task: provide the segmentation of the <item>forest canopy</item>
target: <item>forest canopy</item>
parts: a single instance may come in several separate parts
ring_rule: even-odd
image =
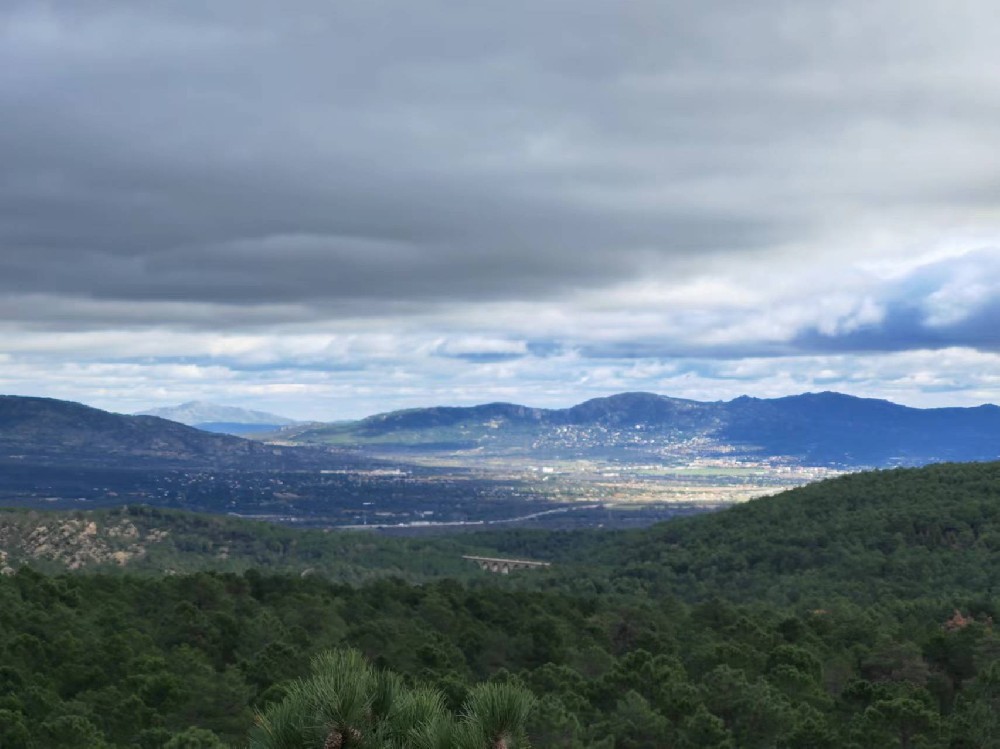
[[[400,693],[434,694],[444,719],[455,719],[483,685],[506,685],[536,702],[522,726],[534,747],[814,747],[990,747],[1000,743],[1000,648],[993,623],[998,617],[996,549],[1000,467],[993,463],[852,475],[711,515],[674,521],[642,532],[615,534],[496,534],[473,541],[502,553],[524,550],[556,562],[551,570],[504,577],[485,574],[470,583],[445,578],[420,584],[387,577],[349,585],[323,577],[259,572],[178,574],[43,574],[26,565],[0,580],[0,747],[183,747],[246,746],[253,738],[255,714],[273,715],[309,678],[321,653],[354,648],[375,672],[392,671]]]

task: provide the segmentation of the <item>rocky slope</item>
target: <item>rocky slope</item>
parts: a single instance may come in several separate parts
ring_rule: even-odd
[[[372,577],[393,576],[416,581],[438,576],[474,577],[479,569],[462,558],[462,554],[491,552],[467,540],[400,538],[377,537],[366,533],[332,533],[316,530],[301,530],[241,519],[131,505],[93,511],[48,511],[0,509],[0,573],[11,574],[24,565],[47,572],[124,571],[156,575],[209,570],[241,572],[251,568],[300,575],[317,574],[354,583]]]

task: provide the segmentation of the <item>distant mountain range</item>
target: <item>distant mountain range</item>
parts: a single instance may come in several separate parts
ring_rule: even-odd
[[[248,435],[273,431],[281,427],[299,423],[292,419],[266,412],[216,404],[199,401],[191,401],[176,406],[156,408],[141,412],[137,415],[155,416],[177,422],[206,431],[236,435]]]
[[[285,425],[272,435],[278,445],[210,433],[155,416],[114,414],[67,401],[0,395],[0,462],[10,464],[288,470],[346,464],[366,458],[354,451],[385,457],[424,453],[456,453],[471,457],[650,461],[684,463],[707,457],[819,466],[876,467],[950,461],[983,461],[1000,459],[1000,407],[989,405],[972,408],[914,409],[889,402],[826,392],[771,399],[741,397],[731,401],[702,402],[646,393],[627,393],[591,400],[566,409],[542,409],[503,403],[466,407],[434,407],[391,412],[348,423]]]
[[[504,403],[467,407],[420,408],[375,415],[359,421],[282,428],[279,439],[287,443],[349,446],[384,453],[465,451],[471,455],[675,461],[682,462],[697,458],[718,458],[846,467],[912,465],[943,461],[978,461],[1000,459],[1000,408],[991,404],[973,408],[916,409],[881,400],[824,392],[761,400],[745,396],[726,402],[698,402],[649,393],[627,393],[590,400],[566,409],[542,409]]]
[[[111,413],[73,402],[44,398],[9,396],[0,396],[0,463],[23,465],[52,465],[105,466],[139,468],[287,469],[331,464],[330,451],[303,450],[299,448],[274,446],[222,434],[213,434],[155,416],[130,416]]]

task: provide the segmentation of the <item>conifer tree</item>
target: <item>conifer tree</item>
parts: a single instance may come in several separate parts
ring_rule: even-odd
[[[533,697],[524,689],[513,684],[487,683],[473,688],[459,715],[449,713],[439,692],[422,687],[408,688],[396,674],[373,668],[357,650],[337,650],[324,653],[313,660],[311,676],[290,684],[284,700],[269,705],[256,715],[256,725],[250,735],[250,749],[455,749],[525,749],[529,746],[524,728],[533,705]]]

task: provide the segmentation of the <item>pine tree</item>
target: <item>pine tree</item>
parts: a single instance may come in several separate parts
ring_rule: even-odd
[[[269,705],[256,715],[256,725],[250,735],[249,749],[452,749],[525,749],[529,746],[524,728],[533,705],[533,697],[523,688],[509,684],[484,684],[473,688],[459,716],[448,713],[441,694],[423,687],[407,688],[397,675],[373,668],[356,650],[338,650],[325,653],[313,660],[311,675],[290,685],[283,701]]]

